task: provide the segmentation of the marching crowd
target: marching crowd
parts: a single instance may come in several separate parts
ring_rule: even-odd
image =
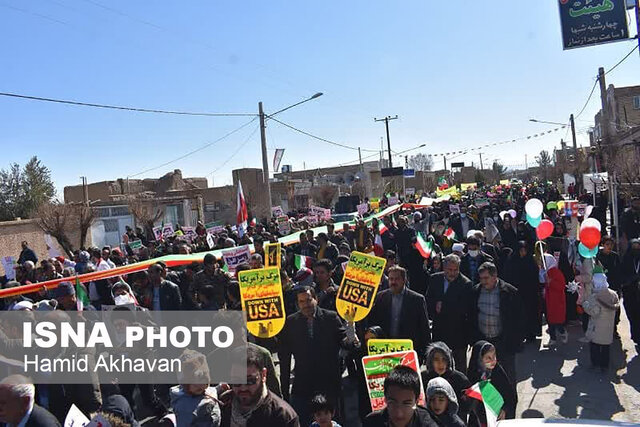
[[[13,426],[61,424],[73,403],[85,414],[101,413],[113,426],[137,424],[150,411],[161,425],[194,426],[334,426],[346,419],[345,381],[355,384],[358,417],[364,426],[485,426],[488,418],[483,405],[467,395],[472,385],[488,379],[505,401],[496,417],[506,419],[516,417],[516,354],[528,345],[562,346],[568,339],[567,322],[581,322],[584,334],[581,340],[589,344],[593,370],[607,371],[610,345],[617,337],[622,299],[634,343],[640,346],[640,200],[633,200],[622,218],[622,233],[629,243],[622,256],[615,251],[615,239],[603,235],[600,250],[595,258],[584,258],[578,251],[574,228],[584,219],[546,203],[563,199],[556,189],[547,184],[484,189],[481,203],[474,194],[428,206],[408,204],[389,216],[361,218],[354,224],[327,224],[326,231],[315,233],[304,220],[297,224],[298,242],[283,248],[281,276],[287,316],[284,328],[274,339],[248,338],[246,384],[211,384],[208,369],[201,369],[202,384],[156,385],[100,384],[32,385],[0,364],[4,379],[0,384],[0,421]],[[203,262],[170,269],[159,261],[144,271],[88,283],[85,288],[93,310],[105,305],[134,305],[137,311],[195,310],[242,310],[237,272],[264,267],[264,243],[276,243],[280,236],[276,221],[250,226],[242,237],[229,227],[215,237],[215,249],[254,244],[251,259],[229,274],[222,260],[208,253]],[[14,280],[3,283],[4,288],[68,277],[58,288],[0,300],[3,310],[48,311],[77,311],[77,289],[72,280],[78,274],[109,269],[170,254],[186,254],[210,250],[203,223],[196,228],[197,237],[190,242],[179,235],[157,242],[141,229],[128,229],[121,247],[87,248],[67,257],[40,260],[24,241]],[[378,254],[388,261],[371,313],[355,325],[346,323],[336,314],[336,295],[352,251]],[[421,373],[400,365],[384,380],[385,409],[372,413],[361,360],[367,353],[367,341],[373,338],[411,339],[422,368]],[[544,216],[554,223],[553,234],[540,243],[532,226],[525,220],[524,203],[534,197],[546,205]],[[0,324],[0,354],[7,355],[16,338],[15,331]],[[606,225],[606,207],[596,205],[590,214]],[[429,253],[419,250],[419,239],[428,243]],[[133,250],[128,243],[140,239],[143,247]],[[426,397],[426,407],[417,404],[422,391]],[[547,324],[549,339],[543,336],[542,324]]]

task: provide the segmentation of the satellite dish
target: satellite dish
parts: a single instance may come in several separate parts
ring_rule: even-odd
[[[355,179],[355,178],[354,174],[350,173],[345,173],[344,177],[343,178],[344,182],[346,185],[350,185],[354,183]]]

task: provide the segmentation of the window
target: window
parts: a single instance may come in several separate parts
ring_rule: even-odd
[[[95,213],[96,217],[108,217],[110,216],[110,212],[108,207],[104,208],[97,208],[95,209]]]
[[[640,110],[640,96],[634,96],[633,99],[633,108],[637,110]]]
[[[113,219],[107,219],[102,221],[104,226],[105,232],[119,232],[118,221],[119,220]]]
[[[111,216],[124,216],[129,215],[129,211],[128,207],[124,206],[119,206],[117,207],[112,207],[111,210]]]

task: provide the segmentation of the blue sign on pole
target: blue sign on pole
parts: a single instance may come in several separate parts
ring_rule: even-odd
[[[415,176],[415,170],[413,169],[404,169],[403,176],[406,178],[414,178]]]
[[[564,49],[570,49],[589,46],[622,40],[629,38],[626,10],[626,0],[593,0],[589,1],[567,0],[559,0],[559,5]]]

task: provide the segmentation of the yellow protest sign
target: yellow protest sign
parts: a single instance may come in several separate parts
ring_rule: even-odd
[[[411,339],[370,339],[367,343],[368,354],[371,355],[391,353],[408,351],[413,349],[413,343]]]
[[[344,319],[348,321],[359,321],[365,318],[369,313],[372,307],[384,270],[386,263],[386,259],[354,251],[352,252],[336,297],[336,308],[339,315]]]
[[[509,179],[503,179],[505,180],[500,180],[499,183],[501,185],[505,185],[505,186],[510,184],[510,183]]]
[[[276,267],[280,268],[281,264],[281,245],[278,241],[278,243],[268,243],[264,245],[264,250],[265,256],[264,263],[265,267]]]
[[[454,196],[458,194],[458,190],[457,187],[454,186],[443,190],[437,189],[436,192],[437,196],[440,197],[447,195],[452,196]]]
[[[256,337],[267,338],[277,335],[284,326],[286,317],[280,275],[279,267],[270,267],[268,268],[243,271],[238,274],[242,307],[246,317],[248,331]]]
[[[471,182],[473,183],[462,183],[460,184],[461,188],[461,191],[465,191],[468,189],[472,189],[477,187],[477,183],[475,182]]]

